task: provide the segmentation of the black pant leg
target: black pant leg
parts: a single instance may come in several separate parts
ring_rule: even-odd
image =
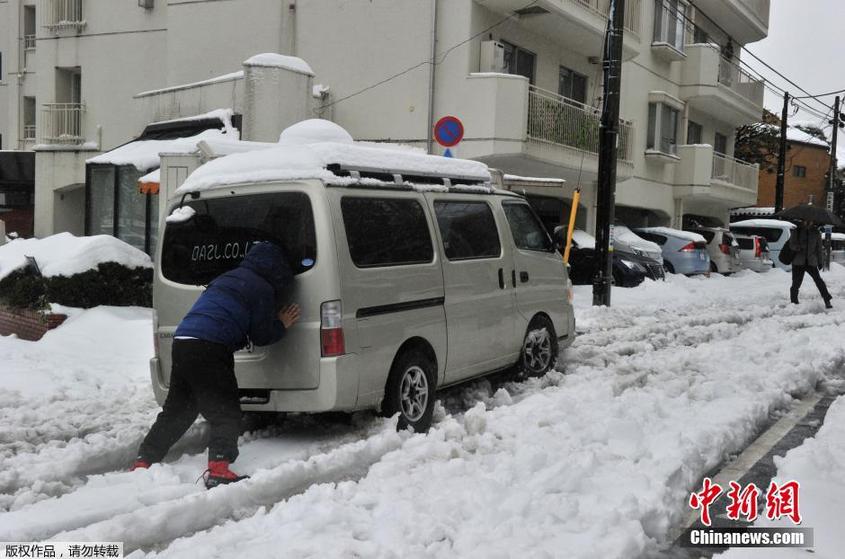
[[[210,423],[210,435],[208,449],[209,460],[225,460],[232,463],[238,456],[237,440],[240,434],[242,414],[240,405],[237,381],[234,372],[234,362],[232,353],[221,345],[207,343],[205,349],[205,357],[202,370],[192,370],[189,381],[195,394],[199,413]]]
[[[831,298],[831,296],[827,288],[825,283],[821,277],[818,268],[813,266],[807,266],[807,272],[811,277],[814,281],[823,299],[827,300]]]
[[[190,365],[183,342],[179,340],[174,340],[172,355],[172,364],[169,390],[163,408],[141,445],[138,454],[140,458],[150,463],[160,462],[172,446],[196,420],[198,414],[198,410],[195,396],[185,375],[185,368]]]
[[[791,301],[794,303],[798,303],[798,294],[803,281],[805,270],[805,266],[792,265],[792,284],[790,290]]]

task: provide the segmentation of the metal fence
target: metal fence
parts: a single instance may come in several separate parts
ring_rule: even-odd
[[[638,34],[640,33],[641,9],[641,0],[626,0],[624,20],[624,28],[629,31]],[[610,0],[571,0],[583,6],[588,8],[606,18],[610,12]]]
[[[45,8],[45,26],[53,30],[59,30],[69,28],[78,28],[85,25],[85,21],[83,15],[83,0],[47,0]]]
[[[53,103],[44,105],[44,142],[55,144],[83,144],[85,140],[83,133],[83,117],[85,110],[85,105],[78,103]]]
[[[579,102],[539,88],[531,86],[529,90],[528,125],[528,136],[530,140],[555,144],[597,154],[599,150],[600,124],[600,113],[598,109],[583,104]],[[633,125],[626,121],[620,121],[617,156],[620,160],[631,161],[632,157]]]
[[[36,46],[36,35],[33,34],[29,35],[24,35],[24,46],[25,50],[35,50]]]
[[[752,190],[756,190],[758,184],[759,166],[719,153],[714,153],[713,157],[712,174],[712,179],[723,181],[740,187]]]
[[[28,142],[30,141],[34,141],[36,137],[36,125],[25,125],[23,128],[23,140]]]

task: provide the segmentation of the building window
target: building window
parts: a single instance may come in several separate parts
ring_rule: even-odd
[[[680,52],[684,52],[685,36],[685,29],[686,5],[682,2],[678,0],[655,0],[654,38],[654,42],[668,44]]]
[[[587,90],[587,77],[572,70],[565,67],[561,66],[559,70],[559,89],[558,93],[562,96],[576,101],[582,104],[586,104]]]
[[[727,136],[717,132],[715,133],[714,152],[719,154],[726,155],[727,153],[727,143],[728,141]]]
[[[23,140],[29,142],[35,141],[36,135],[36,102],[35,97],[31,97],[25,96],[23,99],[23,113],[24,118],[23,123]]]
[[[679,117],[679,111],[663,103],[649,103],[649,111],[647,149],[673,155],[677,154],[677,137]]]
[[[505,68],[508,74],[521,75],[529,79],[530,84],[534,84],[534,79],[536,55],[529,51],[507,42],[503,41],[505,49],[504,55]]]
[[[703,130],[701,125],[693,121],[689,121],[688,123],[687,144],[692,145],[697,145],[702,143],[702,132]]]
[[[799,166],[797,165],[793,167],[793,176],[801,178],[805,178],[806,176],[807,167],[805,166]]]
[[[155,241],[155,232],[151,222],[158,220],[158,200],[151,194],[139,194],[137,180],[147,172],[137,170],[133,165],[88,165],[86,197],[86,235],[106,234],[116,237],[139,249],[151,254]]]
[[[46,5],[46,21],[45,26],[49,29],[55,32],[70,29],[78,31],[85,27],[86,23],[83,14],[83,0],[47,0]]]

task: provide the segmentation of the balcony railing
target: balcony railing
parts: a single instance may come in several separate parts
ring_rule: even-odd
[[[36,50],[36,35],[32,34],[33,35],[24,35],[24,49],[28,51]]]
[[[74,29],[79,30],[87,25],[83,15],[83,0],[47,0],[44,26],[54,31],[58,31],[66,29]]]
[[[762,86],[762,81],[753,77],[752,75],[739,67],[738,62],[720,56],[719,61],[718,82],[734,91],[749,100],[756,103],[762,103],[762,99],[758,93]]]
[[[561,145],[594,154],[599,154],[600,114],[598,110],[579,102],[530,85],[529,92],[528,121],[528,140]],[[617,157],[624,161],[631,161],[632,156],[633,127],[630,122],[620,121]]]
[[[82,128],[85,109],[84,104],[76,103],[53,103],[44,105],[44,143],[74,145],[84,143],[85,139]]]
[[[36,136],[36,125],[25,125],[23,128],[23,140],[27,142],[35,141]]]
[[[640,26],[641,0],[627,0],[625,8],[624,25],[625,29],[634,33],[640,34]],[[610,11],[610,0],[571,0],[597,13],[603,17],[607,18]]]
[[[758,183],[759,171],[759,166],[719,153],[713,153],[712,179],[722,181],[747,189],[756,191]]]

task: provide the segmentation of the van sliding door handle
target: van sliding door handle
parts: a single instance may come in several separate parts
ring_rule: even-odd
[[[528,272],[524,271],[520,271],[520,282],[525,283],[529,281],[529,276]]]
[[[504,272],[502,268],[499,268],[498,273],[498,277],[500,290],[505,288]]]

